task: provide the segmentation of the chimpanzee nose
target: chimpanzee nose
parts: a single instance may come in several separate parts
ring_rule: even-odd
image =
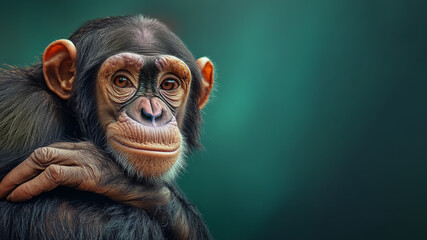
[[[172,115],[164,103],[159,98],[155,97],[148,98],[146,97],[140,97],[132,102],[126,109],[127,113],[130,117],[144,125],[159,126],[165,125],[167,123],[172,119]]]
[[[159,112],[156,114],[151,111],[152,112],[146,112],[146,109],[144,108],[143,107],[141,115],[143,119],[147,120],[148,121],[153,122],[160,117],[161,117],[162,112]]]

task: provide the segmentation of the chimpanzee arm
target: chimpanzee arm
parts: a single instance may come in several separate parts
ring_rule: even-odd
[[[36,150],[25,160],[4,177],[0,185],[0,198],[7,197],[8,201],[18,202],[28,200],[44,192],[50,191],[58,186],[65,186],[102,195],[121,203],[141,208],[160,223],[166,235],[174,239],[210,239],[209,232],[196,207],[187,200],[177,186],[170,184],[143,185],[125,176],[123,170],[90,142],[78,142],[76,143],[56,143]]]
[[[165,234],[168,239],[211,239],[209,231],[196,207],[191,202],[187,200],[185,196],[175,184],[166,185],[171,193],[171,201],[167,205],[156,208],[156,212],[152,216],[159,221],[161,225],[165,226]]]

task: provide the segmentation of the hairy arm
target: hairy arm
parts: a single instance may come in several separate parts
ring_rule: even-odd
[[[0,184],[0,197],[13,202],[23,202],[60,186],[70,187],[78,190],[91,192],[105,196],[117,202],[143,209],[156,220],[160,223],[166,234],[173,239],[210,239],[209,232],[202,219],[196,207],[187,200],[177,186],[169,184],[161,184],[148,186],[129,179],[115,162],[90,142],[62,143],[56,143],[37,149],[26,159],[4,177]]]
[[[153,214],[153,217],[159,221],[161,225],[164,225],[166,230],[166,235],[168,239],[211,239],[210,233],[201,216],[198,210],[191,202],[186,199],[185,195],[181,192],[177,186],[172,185],[168,185],[171,195],[171,201],[167,205],[158,207],[157,212]]]

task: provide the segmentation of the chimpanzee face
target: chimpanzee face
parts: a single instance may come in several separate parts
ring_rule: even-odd
[[[101,125],[106,134],[108,143],[114,153],[120,156],[119,160],[128,168],[145,177],[158,177],[170,172],[175,172],[182,165],[180,156],[185,152],[185,146],[180,129],[182,125],[186,104],[192,78],[189,68],[182,60],[170,55],[146,56],[133,53],[119,53],[108,58],[102,65],[98,73],[97,86],[97,96],[98,114]]]

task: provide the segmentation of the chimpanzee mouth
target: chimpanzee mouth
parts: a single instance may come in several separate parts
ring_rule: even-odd
[[[137,154],[142,154],[150,152],[154,153],[175,154],[180,151],[182,137],[175,118],[174,118],[167,124],[160,127],[147,126],[139,123],[130,117],[123,111],[120,115],[117,122],[110,124],[107,131],[107,138],[111,144],[121,148],[131,149],[138,152]]]

